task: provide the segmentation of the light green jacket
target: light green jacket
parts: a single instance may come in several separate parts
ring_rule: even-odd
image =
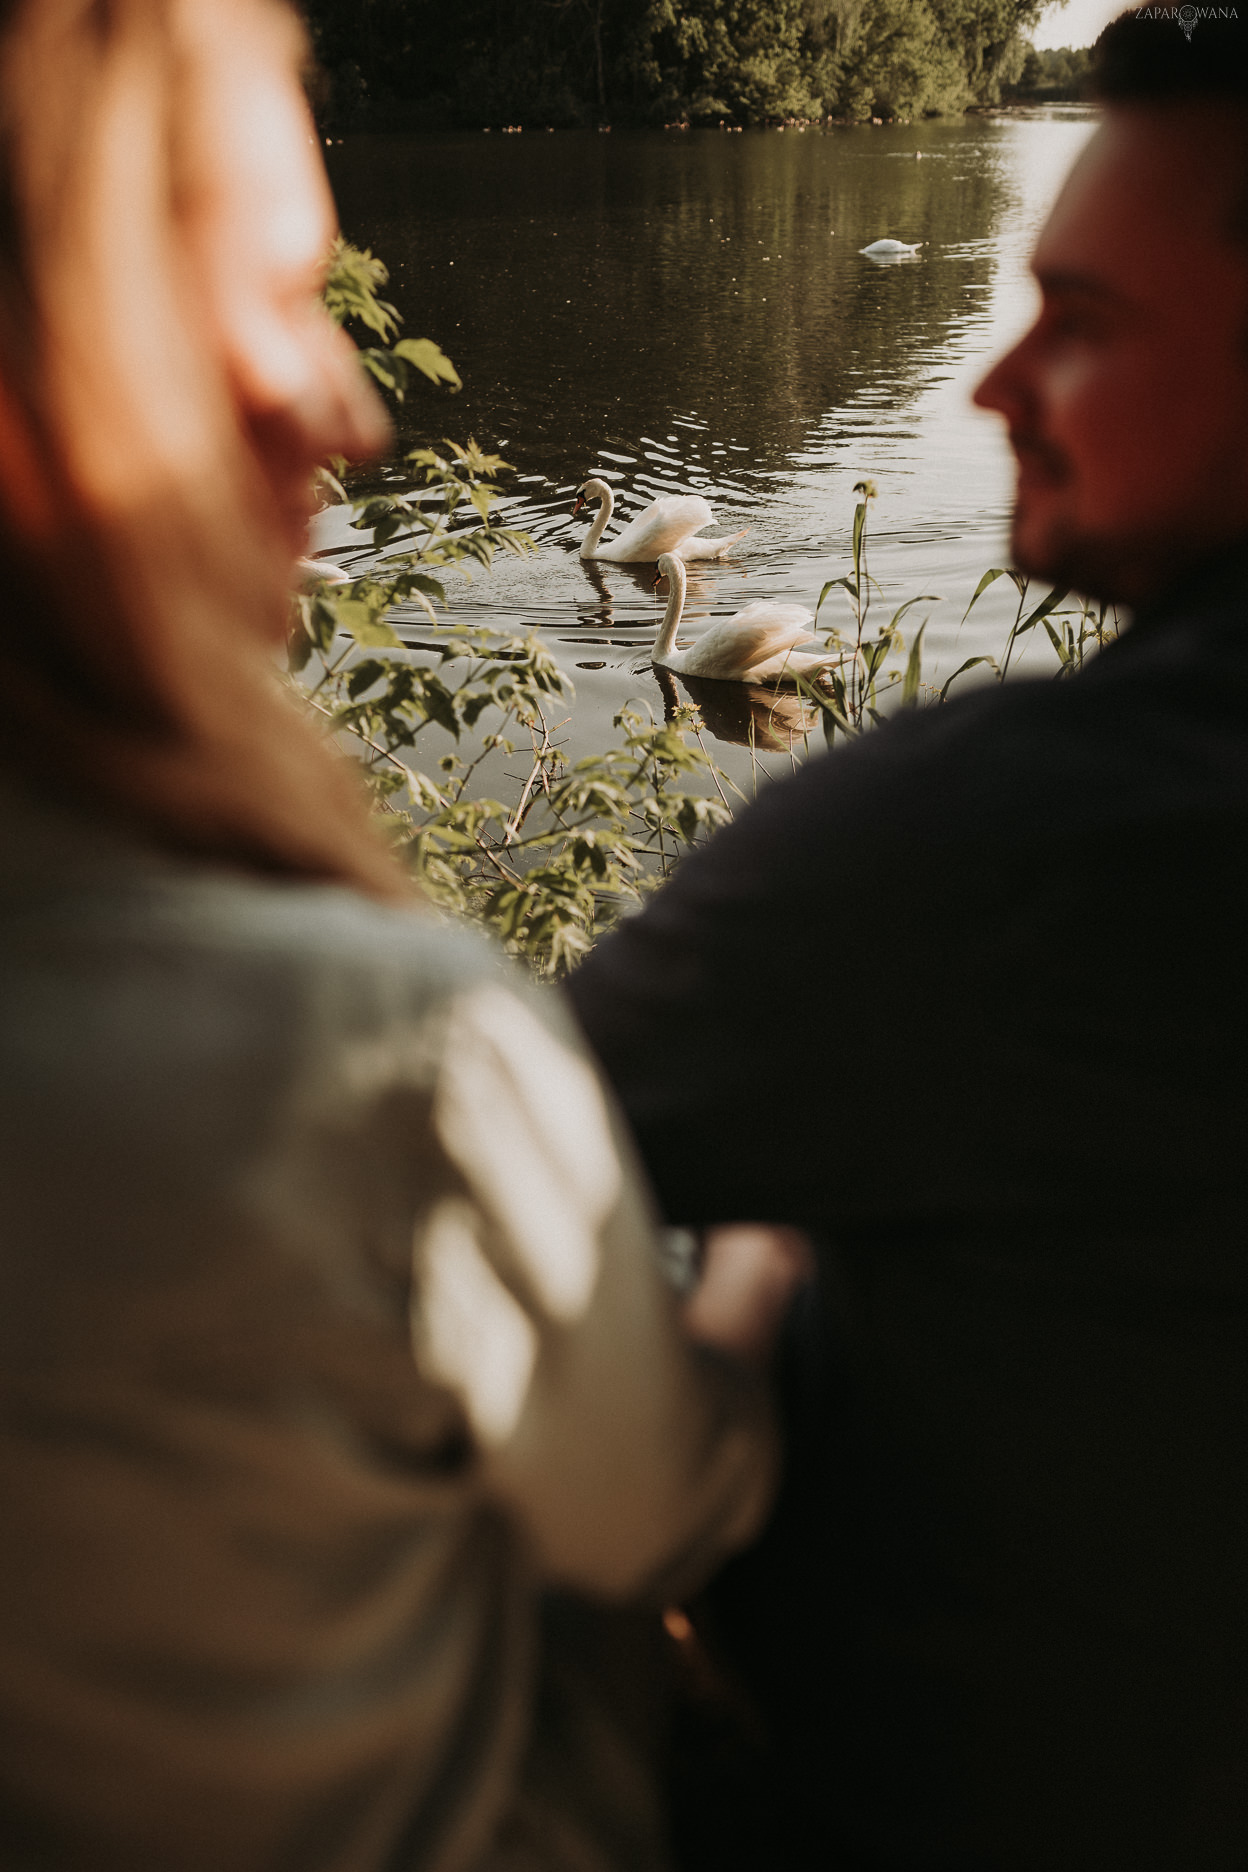
[[[488,1863],[529,1729],[537,1589],[546,1581],[617,1601],[704,1566],[754,1527],[768,1492],[771,1441],[756,1388],[686,1347],[655,1257],[650,1217],[593,1073],[556,1001],[526,988],[480,943],[415,912],[378,908],[344,891],[262,881],[168,858],[78,819],[3,797],[0,821],[0,1865],[28,1872],[445,1872]]]

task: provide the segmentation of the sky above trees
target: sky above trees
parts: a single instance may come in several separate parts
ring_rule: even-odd
[[[1055,4],[1047,6],[1031,37],[1037,49],[1091,46],[1105,25],[1125,9],[1122,0],[1066,0],[1066,4]]]

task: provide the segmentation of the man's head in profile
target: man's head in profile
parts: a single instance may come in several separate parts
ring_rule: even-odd
[[[1070,176],[1038,243],[1033,263],[1043,302],[1033,327],[980,385],[975,401],[1005,416],[1019,469],[1011,548],[1021,568],[1107,599],[1137,604],[1159,594],[1202,559],[1248,536],[1248,15],[1242,20],[1201,19],[1188,40],[1174,17],[1123,16],[1107,29],[1097,47],[1097,86],[1105,117]]]

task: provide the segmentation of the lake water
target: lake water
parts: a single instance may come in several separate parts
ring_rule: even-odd
[[[894,605],[915,593],[941,594],[926,632],[924,679],[939,682],[969,655],[1000,646],[1008,604],[997,586],[965,626],[958,623],[983,569],[1004,559],[1012,471],[998,424],[970,408],[969,389],[1035,310],[1026,259],[1039,226],[1095,118],[1082,106],[1024,113],[935,123],[801,130],[543,133],[351,138],[327,152],[345,232],[386,259],[407,335],[434,337],[456,362],[466,385],[458,397],[420,392],[402,419],[404,441],[473,434],[516,466],[503,511],[538,540],[537,556],[455,584],[454,613],[469,622],[538,630],[576,681],[570,752],[604,743],[613,713],[631,697],[661,712],[665,697],[647,657],[663,609],[648,569],[581,563],[573,491],[591,471],[613,483],[621,520],[664,491],[700,491],[712,502],[720,528],[751,528],[736,558],[693,579],[684,638],[753,597],[814,603],[824,582],[847,570],[854,481],[874,479],[872,570]],[[881,265],[858,251],[883,235],[923,244],[917,258]],[[324,515],[315,541],[342,559],[342,515]],[[742,710],[730,708],[717,725],[727,738],[742,734]],[[1051,655],[1039,642],[1029,653],[1042,667]]]

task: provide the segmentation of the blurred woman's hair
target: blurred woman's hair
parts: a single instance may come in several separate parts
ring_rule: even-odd
[[[344,882],[386,897],[404,894],[403,873],[374,829],[358,776],[281,684],[275,663],[287,615],[290,552],[222,361],[208,340],[182,237],[186,179],[212,153],[193,149],[197,40],[187,20],[215,11],[213,0],[0,0],[0,702],[5,714],[0,759],[10,774],[43,792],[122,819],[163,844],[262,869]]]

